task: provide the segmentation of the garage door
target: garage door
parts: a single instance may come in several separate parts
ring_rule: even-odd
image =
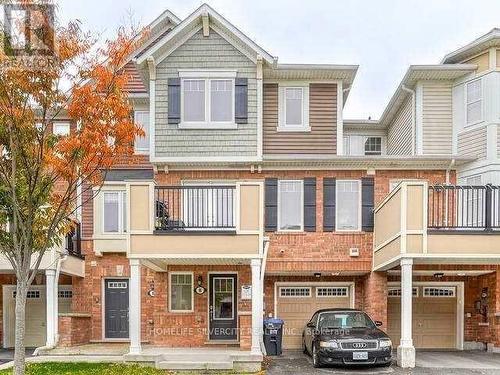
[[[26,306],[26,326],[25,343],[26,347],[37,347],[45,345],[46,341],[46,285],[32,286],[28,292]],[[5,329],[4,338],[4,347],[9,348],[14,346],[15,338],[15,302],[16,286],[3,286],[3,297],[4,325]],[[71,286],[59,286],[59,313],[66,313],[71,311],[71,301],[72,295]]]
[[[300,349],[302,345],[302,333],[305,326],[316,310],[327,308],[351,308],[350,290],[349,286],[312,286],[279,286],[277,292],[277,316],[285,321],[284,327],[283,344],[283,349]]]
[[[456,348],[457,335],[457,306],[456,287],[452,286],[427,286],[417,286],[413,288],[413,317],[412,321],[413,329],[413,343],[416,348],[437,349],[452,349]],[[399,345],[401,330],[401,309],[400,298],[401,292],[399,287],[389,287],[388,292],[388,333],[392,340],[395,346]]]

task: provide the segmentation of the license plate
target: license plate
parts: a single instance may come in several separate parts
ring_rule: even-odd
[[[353,352],[353,360],[368,360],[368,352]]]

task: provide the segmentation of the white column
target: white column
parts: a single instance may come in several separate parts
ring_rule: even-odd
[[[130,272],[129,295],[129,327],[130,345],[129,354],[141,354],[141,267],[139,259],[130,259]]]
[[[415,349],[413,345],[412,334],[412,269],[413,259],[405,259],[401,259],[401,335],[400,344],[397,349],[397,361],[399,366],[405,368],[411,368],[415,367]]]
[[[262,284],[260,276],[261,270],[261,259],[252,259],[251,262],[252,284],[252,336],[251,353],[261,355],[262,353],[260,345],[263,327],[263,301]]]
[[[48,269],[45,271],[46,275],[46,341],[46,346],[53,347],[56,343],[55,339],[56,335],[57,315],[56,311],[57,307],[57,288],[56,271],[52,269]]]

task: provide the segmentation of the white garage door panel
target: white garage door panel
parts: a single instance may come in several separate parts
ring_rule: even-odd
[[[347,285],[347,296],[325,297],[316,297],[316,287],[314,285],[300,286],[287,286],[285,287],[277,287],[277,309],[276,316],[284,320],[283,345],[283,349],[300,349],[302,345],[302,333],[305,326],[315,312],[320,309],[329,308],[351,308],[350,291]],[[300,288],[303,295],[304,293],[303,288],[310,288],[306,296],[296,297],[283,297],[280,293],[280,288],[287,288],[289,294],[291,288]],[[317,286],[320,288],[325,286]]]
[[[423,287],[419,287],[418,297],[413,296],[413,317],[412,321],[413,327],[413,343],[416,348],[437,349],[452,349],[456,348],[457,336],[457,297],[422,297]],[[388,297],[388,328],[387,332],[393,341],[395,346],[399,345],[401,330],[401,316],[400,297]]]
[[[37,347],[45,345],[46,339],[46,285],[41,286],[34,286],[30,287],[30,294],[26,301],[26,324],[25,343],[26,347]],[[13,294],[15,290],[15,286],[3,285],[3,310],[4,314],[3,318],[4,328],[5,329],[3,347],[8,348],[13,347],[15,342],[15,298]],[[59,313],[66,313],[71,311],[71,298],[59,298]],[[58,290],[71,290],[72,286],[60,285]]]

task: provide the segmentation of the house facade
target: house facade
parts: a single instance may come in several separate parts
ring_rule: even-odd
[[[496,30],[448,56],[438,65],[410,67],[379,121],[345,120],[342,113],[357,70],[355,65],[283,64],[207,5],[203,5],[182,21],[167,11],[150,25],[151,36],[125,66],[136,121],[142,125],[147,137],[136,139],[134,155],[118,161],[100,189],[85,189],[81,213],[81,257],[71,256],[79,270],[47,271],[38,288],[47,292],[45,300],[47,333],[33,345],[70,346],[96,342],[129,342],[129,360],[156,361],[143,357],[144,347],[232,347],[241,349],[241,362],[261,363],[261,341],[263,317],[274,316],[284,319],[284,349],[302,349],[302,329],[320,307],[363,308],[373,319],[381,321],[398,349],[398,363],[406,368],[414,366],[415,348],[450,349],[499,348],[500,264],[500,175],[499,88],[500,36]],[[6,269],[3,290],[3,346],[9,347],[8,289],[14,282]],[[63,313],[60,300],[65,295],[72,298]],[[60,131],[68,121],[53,125]]]

